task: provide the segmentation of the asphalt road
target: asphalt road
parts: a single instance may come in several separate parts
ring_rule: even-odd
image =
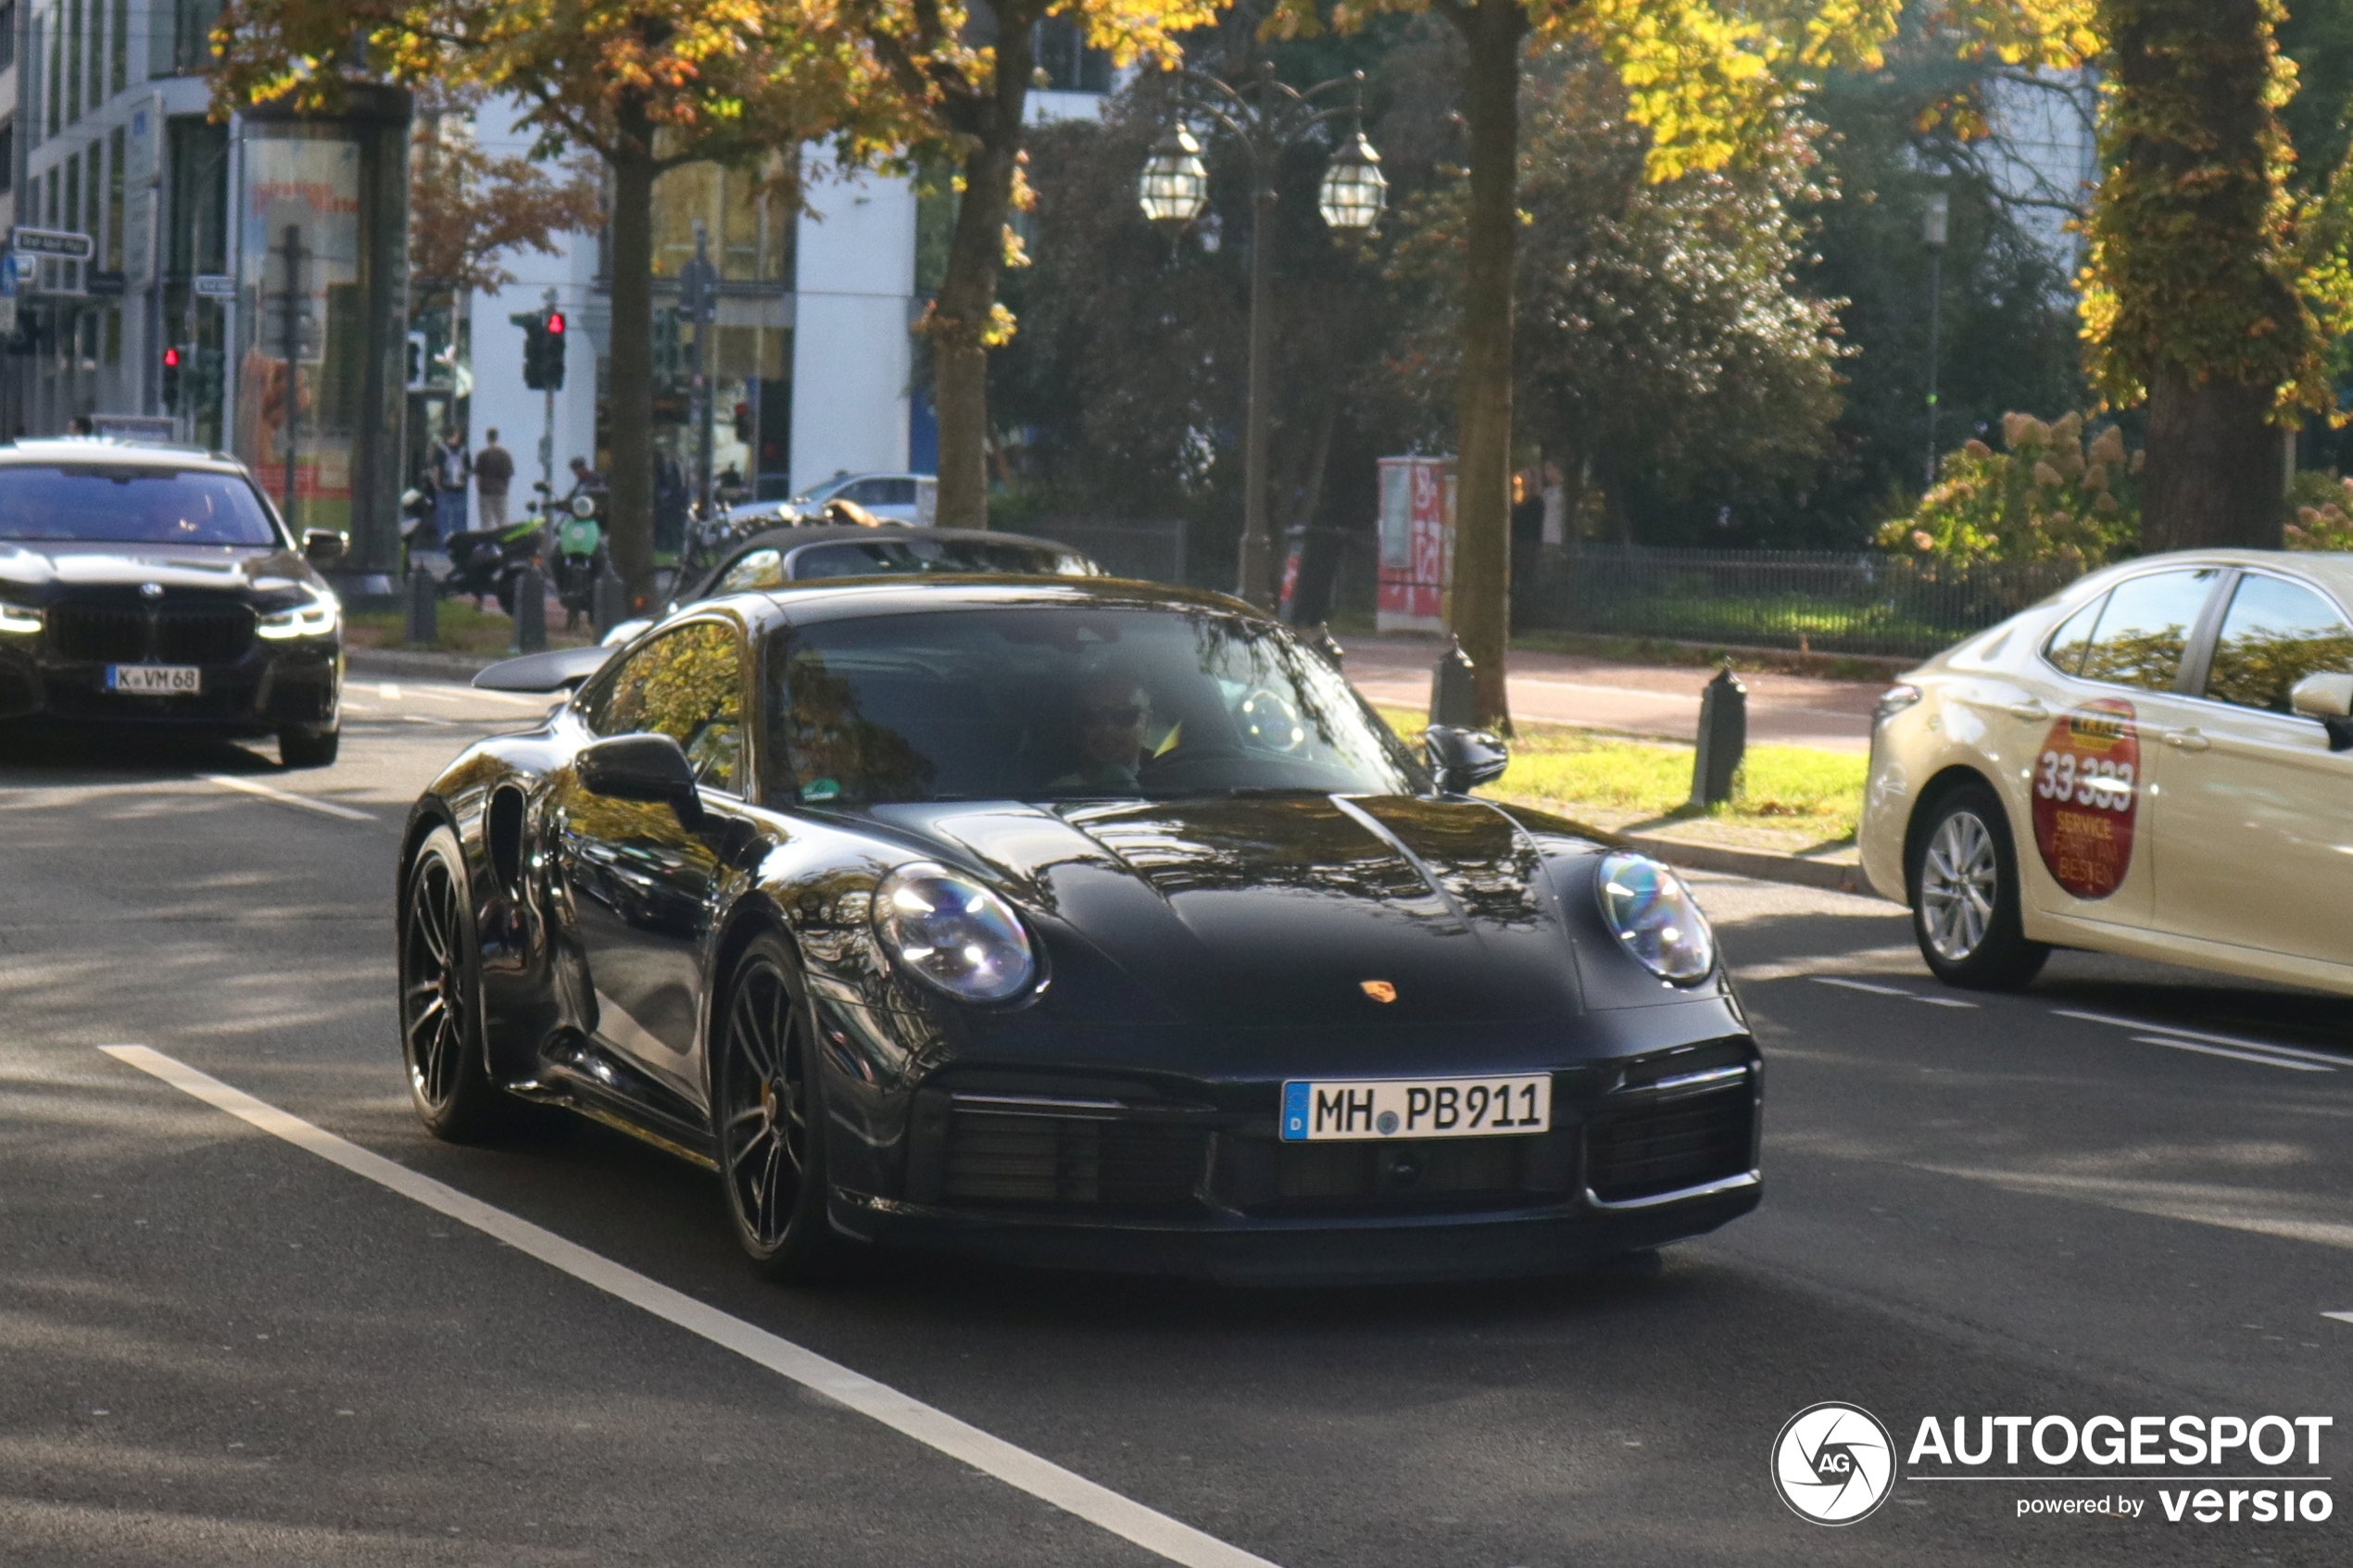
[[[1642,1266],[1502,1286],[1264,1293],[887,1261],[824,1291],[765,1286],[739,1267],[711,1179],[598,1128],[496,1150],[436,1145],[411,1120],[395,1063],[390,923],[395,834],[411,793],[469,735],[532,717],[528,706],[434,684],[359,684],[338,767],[285,774],[256,749],[117,747],[0,734],[0,1562],[12,1564],[426,1563],[1151,1564],[1227,1545],[1280,1565],[2353,1562],[2342,1461],[2353,1426],[2353,1052],[2342,1003],[2070,954],[2027,996],[1960,998],[1936,989],[1893,908],[1837,894],[1702,879],[1768,1056],[1766,1204],[1756,1214]],[[1903,1481],[1871,1519],[1836,1531],[1800,1521],[1774,1495],[1767,1453],[1792,1413],[1828,1399],[1869,1408],[1906,1445],[1925,1415],[2325,1415],[2326,1523],[2168,1524],[2154,1482]],[[143,1046],[346,1141],[307,1148],[237,1119],[101,1047]],[[1158,1551],[1040,1499],[1042,1460],[1098,1485]],[[2022,1499],[2139,1498],[2142,1517],[2018,1515]],[[803,1351],[884,1384],[812,1391]],[[955,1455],[970,1427],[1003,1443],[988,1474]],[[421,1176],[455,1189],[440,1209],[417,1200]]]

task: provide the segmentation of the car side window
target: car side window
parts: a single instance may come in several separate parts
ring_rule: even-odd
[[[2153,690],[2169,690],[2174,685],[2192,633],[2221,573],[2218,569],[2194,569],[2158,572],[2121,582],[2110,592],[2080,671],[2086,679]]]
[[[764,590],[781,586],[787,581],[781,552],[774,547],[750,551],[730,565],[714,588],[714,594]]]
[[[2079,674],[2100,613],[2108,600],[2104,595],[2095,598],[2072,613],[2050,637],[2045,646],[2044,656],[2054,667],[2070,675]]]
[[[869,505],[912,506],[916,501],[916,482],[911,478],[870,482],[875,494]]]
[[[838,498],[862,506],[883,504],[882,489],[885,482],[875,480],[863,480],[846,486],[837,494]]]
[[[2208,677],[2206,695],[2216,701],[2284,713],[2290,712],[2289,693],[2297,681],[2314,672],[2353,672],[2353,628],[2334,604],[2313,589],[2267,575],[2250,573],[2241,577],[2221,627]]]
[[[620,668],[583,717],[599,737],[643,733],[667,734],[679,741],[705,787],[739,794],[742,783],[741,636],[732,628],[717,622],[697,621],[676,628],[637,650]]]

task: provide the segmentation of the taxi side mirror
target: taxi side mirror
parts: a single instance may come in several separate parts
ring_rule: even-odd
[[[2290,707],[2295,713],[2320,720],[2326,730],[2331,751],[2353,750],[2353,674],[2335,672],[2316,672],[2300,679],[2290,691]]]

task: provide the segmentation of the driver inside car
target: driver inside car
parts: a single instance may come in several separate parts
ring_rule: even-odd
[[[1155,747],[1150,739],[1156,734],[1151,697],[1141,683],[1121,671],[1104,671],[1086,678],[1076,690],[1072,705],[1073,746],[1079,766],[1052,780],[1049,787],[1055,795],[1128,796],[1140,794],[1139,768],[1152,757],[1172,748],[1177,733],[1172,728]]]

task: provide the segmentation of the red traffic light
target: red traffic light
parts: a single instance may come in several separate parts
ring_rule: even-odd
[[[566,329],[565,319],[561,312],[551,309],[547,314],[546,330],[551,334],[562,334]]]
[[[175,345],[165,348],[162,362],[165,369],[177,369],[181,364],[181,351]]]

